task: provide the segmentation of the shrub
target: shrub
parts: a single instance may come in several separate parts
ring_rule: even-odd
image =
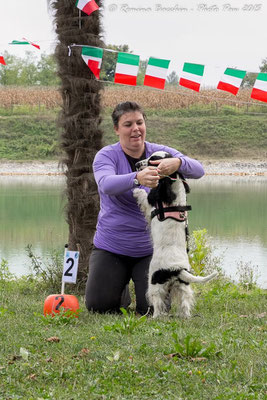
[[[238,265],[237,268],[237,272],[239,276],[239,282],[242,287],[248,290],[250,290],[254,289],[257,285],[257,279],[259,278],[258,267],[251,264],[251,262],[244,262],[241,260]]]
[[[31,261],[31,265],[34,275],[35,279],[39,280],[40,286],[39,288],[43,289],[45,291],[50,292],[59,293],[61,289],[62,277],[62,267],[63,257],[60,251],[52,250],[48,257],[44,260],[34,254],[31,243],[26,246],[27,254]]]
[[[206,229],[193,231],[189,241],[189,246],[190,250],[188,255],[190,264],[192,269],[196,275],[205,275],[206,273],[210,273],[216,270],[223,276],[221,265],[221,257],[215,257],[213,254],[214,247],[211,244],[211,239],[208,235]]]

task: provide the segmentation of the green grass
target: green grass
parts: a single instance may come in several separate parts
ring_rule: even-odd
[[[237,111],[234,107],[226,106],[220,107],[218,111],[207,106],[193,106],[189,109],[171,110],[147,110],[147,140],[165,144],[174,147],[187,154],[200,159],[240,158],[259,159],[266,159],[267,139],[267,113],[255,114],[246,114],[245,110]],[[57,110],[47,112],[44,108],[39,109],[21,108],[5,109],[0,110],[0,159],[13,160],[57,160],[59,156],[58,142],[59,130],[56,126]],[[117,139],[114,133],[110,116],[111,110],[107,109],[103,115],[102,129],[104,133],[104,144],[114,143]]]
[[[266,291],[254,288],[250,291],[245,291],[240,287],[224,280],[218,280],[204,286],[195,287],[196,297],[196,305],[191,320],[184,320],[168,317],[163,320],[155,320],[148,318],[139,319],[132,314],[116,315],[103,315],[88,313],[84,305],[84,299],[79,297],[81,312],[78,319],[67,319],[62,317],[46,318],[41,315],[46,294],[38,291],[37,285],[22,278],[13,282],[7,279],[0,280],[0,398],[33,400],[42,399],[60,400],[83,399],[132,399],[233,400],[266,399],[267,394],[266,375],[266,314],[267,300]],[[47,341],[52,337],[57,337],[60,341]]]
[[[59,153],[58,146],[58,135],[55,122],[56,118],[56,114],[47,113],[39,113],[34,112],[33,114],[15,115],[10,115],[0,118],[0,135],[1,139],[0,144],[0,158],[10,160],[37,160],[56,159]]]
[[[194,110],[183,110],[185,113],[175,111],[161,112],[151,111],[148,113],[147,130],[147,140],[162,143],[178,149],[182,152],[200,159],[209,158],[248,158],[253,159],[266,157],[267,141],[267,114],[256,115],[236,114],[224,115],[223,109],[219,114],[214,113],[210,115],[202,114]],[[109,116],[105,115],[103,123],[106,143],[115,142],[116,138],[113,134]]]

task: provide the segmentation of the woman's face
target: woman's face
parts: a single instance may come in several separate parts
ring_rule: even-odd
[[[124,152],[133,157],[137,158],[141,156],[144,150],[144,143],[146,135],[146,127],[144,119],[142,114],[138,111],[124,113],[119,120],[118,127],[115,127],[115,131],[119,138],[120,143],[122,148]]]

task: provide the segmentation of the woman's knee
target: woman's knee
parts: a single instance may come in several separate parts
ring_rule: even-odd
[[[89,299],[87,300],[86,298],[85,304],[89,312],[100,313],[100,314],[109,313],[118,313],[120,310],[120,308],[105,304],[101,304],[100,302],[96,302]]]

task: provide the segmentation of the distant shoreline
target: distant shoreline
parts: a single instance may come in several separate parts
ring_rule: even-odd
[[[227,160],[223,161],[213,160],[201,160],[205,170],[206,175],[239,175],[241,176],[246,175],[267,176],[267,160]],[[0,161],[0,176],[39,176],[44,175],[51,176],[64,175],[64,168],[56,161],[25,161],[21,162],[11,161]]]

